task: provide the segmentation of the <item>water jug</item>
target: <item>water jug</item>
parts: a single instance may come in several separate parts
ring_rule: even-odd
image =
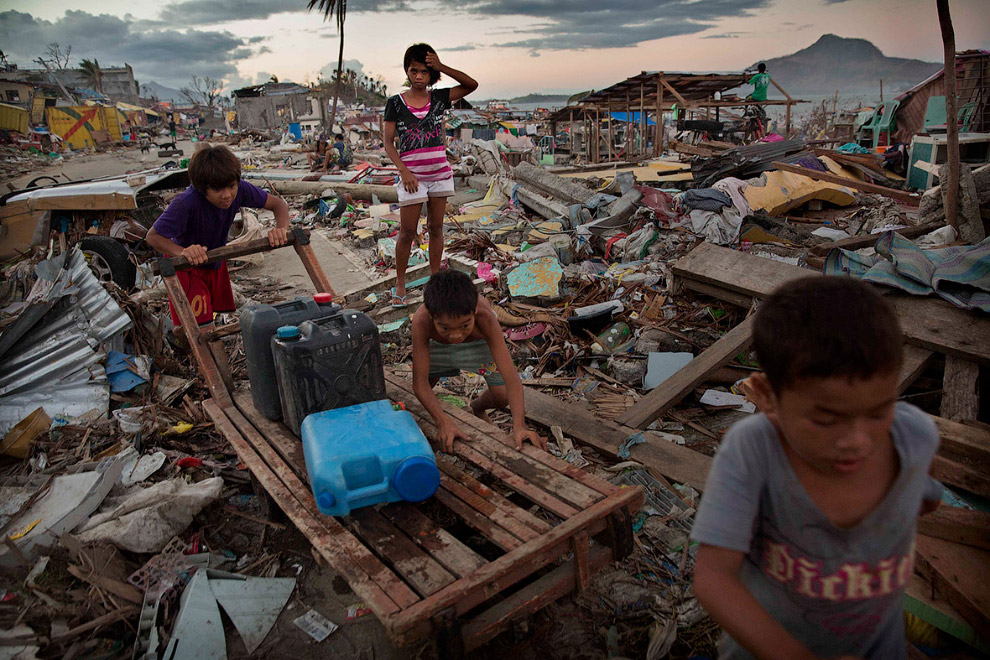
[[[299,435],[302,421],[309,414],[385,398],[385,385],[383,365],[377,327],[366,314],[350,310],[344,310],[334,315],[302,323],[297,326],[282,326],[271,340],[284,423],[294,434]]]
[[[428,499],[439,488],[440,476],[431,447],[411,414],[403,410],[394,410],[389,400],[379,400],[312,414],[306,417],[301,427],[304,456],[310,483],[319,510],[326,515],[345,516],[355,509],[379,503],[401,501],[418,502]]]
[[[257,305],[246,307],[240,314],[241,333],[243,340],[248,374],[254,407],[269,420],[281,420],[282,414],[270,341],[280,326],[295,325],[307,320],[328,316],[340,311],[340,306],[333,303],[331,295],[322,293],[309,297],[300,297],[294,300],[270,305]]]

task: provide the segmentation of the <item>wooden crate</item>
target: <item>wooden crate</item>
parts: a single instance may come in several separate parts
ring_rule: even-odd
[[[455,443],[453,454],[473,467],[474,477],[443,454],[438,457],[442,486],[428,502],[417,505],[402,503],[363,508],[340,520],[320,513],[309,488],[301,444],[282,424],[270,421],[254,409],[249,391],[231,392],[233,382],[219,343],[222,337],[237,331],[237,324],[202,333],[175,273],[191,265],[183,258],[161,259],[159,270],[187,334],[193,355],[212,396],[202,407],[268,493],[317,550],[374,612],[399,646],[433,635],[446,656],[455,657],[490,640],[514,619],[532,613],[573,590],[586,588],[592,574],[613,560],[625,557],[633,548],[631,518],[645,499],[641,488],[619,488],[529,445],[518,451],[503,432],[471,414],[440,402],[473,441]],[[310,246],[308,233],[296,227],[288,238],[319,292],[334,293]],[[405,403],[427,435],[434,436],[437,428],[413,394],[411,382],[388,375],[388,397]],[[208,251],[208,263],[272,249],[265,238],[251,243]],[[431,507],[440,507],[446,528],[424,513]],[[468,537],[485,539],[473,549]]]
[[[212,400],[203,403],[205,410],[261,484],[320,553],[378,617],[395,643],[402,645],[430,636],[437,636],[443,648],[470,651],[494,637],[514,619],[532,613],[572,591],[585,588],[591,575],[612,561],[626,556],[632,549],[631,517],[643,503],[642,488],[619,488],[529,445],[518,452],[504,432],[466,412],[444,403],[445,409],[472,438],[471,443],[456,442],[453,454],[484,473],[479,480],[442,454],[437,457],[442,486],[429,502],[418,505],[399,503],[357,510],[344,519],[320,515],[308,484],[301,444],[281,423],[271,422],[254,409],[249,392],[241,391],[233,397],[234,406],[222,407]],[[429,437],[436,428],[413,394],[411,382],[392,375],[387,377],[389,398],[404,402]],[[487,559],[465,542],[465,528],[486,539]],[[423,512],[429,507],[441,507],[445,518],[458,520],[446,530]],[[523,507],[498,492],[511,490],[513,499],[525,499]]]

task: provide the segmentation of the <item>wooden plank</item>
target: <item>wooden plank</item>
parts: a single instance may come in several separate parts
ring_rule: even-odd
[[[442,456],[437,459],[438,467],[453,480],[468,488],[477,495],[489,501],[538,533],[549,531],[553,527],[548,522],[517,506],[455,465],[451,460]]]
[[[558,474],[554,474],[546,467],[503,445],[474,429],[461,428],[473,439],[471,443],[456,441],[453,448],[455,454],[491,473],[517,492],[562,517],[570,517],[583,506],[597,499],[598,494]],[[391,396],[395,395],[404,400],[407,409],[415,415],[421,428],[428,437],[435,438],[436,427],[431,417],[416,398],[406,398],[404,391],[394,389],[387,381],[387,393]]]
[[[948,601],[937,596],[931,581],[916,571],[909,582],[905,593],[904,606],[905,611],[924,620],[938,629],[976,648],[986,654],[990,654],[990,644],[979,640],[974,630]]]
[[[903,360],[898,381],[898,394],[901,394],[910,387],[913,383],[930,364],[934,357],[934,352],[911,345],[904,345]]]
[[[467,524],[503,550],[509,551],[521,546],[523,542],[509,532],[497,525],[490,519],[478,512],[442,486],[436,492],[434,497],[462,519]]]
[[[441,484],[447,491],[490,520],[523,541],[531,540],[538,538],[540,534],[491,502],[473,492],[468,488],[443,473],[441,477]]]
[[[990,550],[990,514],[981,511],[969,510],[943,505],[935,511],[920,517],[918,523],[918,533],[930,537],[983,549]]]
[[[187,296],[176,275],[163,277],[165,288],[184,329],[190,349],[211,394],[212,398],[225,407],[230,406],[232,402],[229,392],[208,345],[203,339]]]
[[[231,407],[222,411],[261,458],[269,470],[275,474],[303,508],[333,535],[342,539],[343,547],[355,558],[360,561],[361,565],[372,579],[388,592],[399,606],[403,607],[419,600],[415,593],[374,557],[372,553],[346,530],[334,517],[322,515],[317,507],[311,491],[280,458],[263,435],[235,408]]]
[[[581,510],[571,505],[543,490],[518,474],[496,462],[486,455],[474,449],[471,445],[459,440],[454,444],[454,454],[469,462],[489,472],[515,491],[526,498],[562,518],[568,518],[577,514]]]
[[[990,343],[985,340],[990,334],[990,320],[986,316],[958,308],[945,301],[933,298],[923,298],[895,293],[884,296],[898,314],[906,341],[910,344],[938,352],[956,356],[985,365],[990,365]],[[677,279],[701,281],[731,291],[762,299],[785,282],[804,277],[823,276],[816,272],[703,242],[673,265],[672,269]]]
[[[533,613],[561,598],[572,591],[575,583],[575,567],[573,562],[567,562],[465,623],[461,628],[466,651],[474,650],[507,629],[510,622],[524,615]],[[596,573],[612,561],[611,549],[600,546],[594,546],[589,553],[588,566],[590,573]]]
[[[753,317],[748,317],[673,375],[652,390],[632,407],[616,418],[615,423],[641,429],[645,429],[649,424],[672,408],[706,380],[709,374],[730,361],[741,351],[747,348],[752,342],[752,329]]]
[[[943,596],[983,638],[990,638],[990,552],[979,549],[925,536],[917,536],[916,541],[916,557],[918,570],[933,582],[937,593]]]
[[[356,534],[372,547],[385,562],[392,566],[395,571],[422,596],[427,596],[454,582],[456,578],[372,507],[365,507],[351,512],[352,528]]]
[[[555,560],[571,548],[570,538],[583,530],[593,537],[607,529],[606,519],[611,513],[620,509],[635,510],[643,503],[643,492],[641,486],[624,489],[600,501],[559,525],[538,539],[527,543],[488,563],[469,577],[464,578],[389,618],[388,623],[401,644],[405,632],[423,620],[452,607],[459,617],[488,599],[491,594],[500,592]]]
[[[589,562],[589,556],[590,538],[586,532],[580,532],[573,537],[572,542],[575,569],[575,586],[578,591],[585,591],[589,585],[591,573]]]
[[[603,495],[609,495],[620,488],[601,478],[556,457],[543,450],[529,444],[523,444],[522,453],[529,457],[566,476],[579,482]],[[483,420],[465,410],[442,401],[441,406],[446,414],[450,415],[461,424],[475,429],[506,445],[514,448],[514,441],[498,427],[491,423]],[[415,398],[411,381],[395,374],[385,374],[388,385],[396,388],[396,395],[401,390],[405,393],[404,400],[408,397]],[[572,383],[574,379],[561,379]]]
[[[319,264],[312,247],[308,242],[302,243],[297,240],[293,246],[297,254],[300,258],[306,271],[314,285],[314,287],[318,293],[327,293],[333,295],[334,293],[332,286],[328,277]]]
[[[931,469],[932,476],[945,483],[984,497],[990,497],[990,476],[985,467],[977,469],[968,465],[946,457],[937,453],[933,458]]]
[[[297,527],[336,571],[342,575],[357,595],[372,608],[379,617],[393,613],[417,600],[417,596],[407,587],[392,592],[389,588],[383,588],[371,575],[388,569],[335,520],[331,518],[320,519],[298,501],[294,493],[262,459],[220,407],[211,399],[202,404],[205,411],[261,484]]]
[[[287,233],[287,243],[277,248],[271,246],[267,237],[245,242],[240,244],[224,246],[207,251],[207,261],[202,264],[197,264],[196,267],[200,267],[231,259],[282,248],[295,244],[296,239],[293,231]],[[169,259],[176,270],[180,270],[195,267],[184,257],[173,257]],[[156,274],[160,272],[158,261],[153,268]],[[305,237],[309,235],[308,230],[303,230]]]
[[[866,234],[817,245],[811,248],[810,255],[825,257],[831,249],[839,248],[854,251],[866,247],[873,247],[879,239],[881,235]],[[938,221],[916,226],[897,229],[896,233],[905,238],[911,239],[919,237],[943,226],[944,222]]]
[[[412,505],[404,502],[398,502],[382,508],[379,512],[408,535],[411,539],[446,569],[458,577],[467,576],[488,562]]]
[[[932,416],[941,439],[940,454],[952,459],[978,466],[990,466],[990,432],[982,429],[944,419],[936,416]]]
[[[546,426],[559,425],[566,434],[606,455],[616,457],[620,445],[632,434],[637,433],[637,429],[602,420],[575,404],[569,404],[537,391],[526,389],[525,396],[527,418]],[[690,485],[699,491],[703,491],[712,459],[689,448],[651,437],[650,432],[643,432],[650,442],[635,445],[630,450],[631,458],[671,480]]]
[[[947,356],[945,360],[942,401],[941,400],[940,416],[946,419],[954,421],[962,421],[968,419],[977,419],[980,405],[979,396],[979,366],[975,364],[953,356]]]
[[[879,194],[909,204],[918,205],[921,196],[908,192],[835,175],[781,162],[773,162],[772,167],[778,170],[790,172],[814,179],[842,185],[853,189],[875,194]]]
[[[234,394],[234,403],[241,412],[261,433],[300,479],[308,483],[308,474],[301,442],[283,424],[268,419],[253,407],[253,401],[249,390],[243,389]]]

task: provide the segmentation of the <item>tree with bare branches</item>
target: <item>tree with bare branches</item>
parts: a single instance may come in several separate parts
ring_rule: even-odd
[[[58,42],[52,42],[46,47],[45,56],[38,56],[34,61],[42,66],[64,94],[65,98],[72,104],[78,104],[78,101],[74,95],[70,93],[56,73],[64,71],[67,67],[72,48],[71,46],[67,46],[64,52]]]
[[[207,76],[200,78],[199,76],[193,75],[190,82],[191,87],[184,87],[179,90],[189,102],[196,105],[203,105],[207,107],[210,116],[213,116],[223,87],[223,81]]]

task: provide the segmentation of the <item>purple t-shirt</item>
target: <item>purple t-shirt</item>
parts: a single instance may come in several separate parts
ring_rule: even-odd
[[[222,209],[213,205],[198,191],[192,186],[174,198],[167,208],[154,223],[153,227],[157,233],[183,247],[199,244],[210,250],[226,245],[229,231],[235,217],[241,207],[263,208],[267,202],[268,193],[246,181],[240,180],[234,201],[229,208]],[[220,268],[220,262],[206,267],[211,268]]]

